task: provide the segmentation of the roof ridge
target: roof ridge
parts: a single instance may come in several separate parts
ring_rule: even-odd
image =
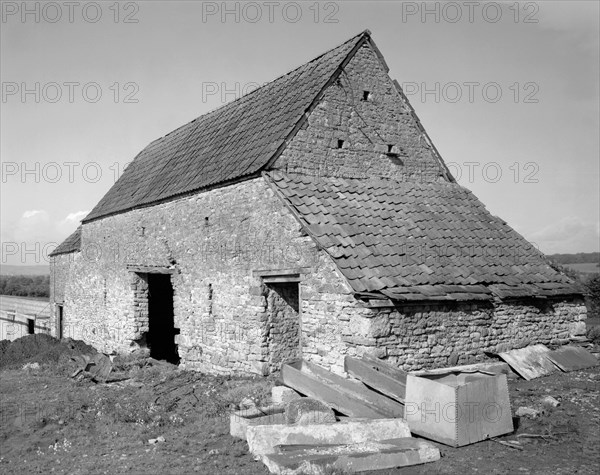
[[[270,167],[296,134],[326,89],[336,78],[362,45],[370,43],[370,30],[365,30],[359,34],[247,94],[193,119],[147,145],[138,155],[100,201],[84,219],[83,223],[194,193],[252,176],[260,176],[260,171]],[[224,154],[238,153],[244,151],[244,158],[234,166],[226,160]],[[280,103],[284,98],[289,109],[282,109]],[[265,132],[266,123],[271,126],[271,132]],[[186,178],[180,175],[185,168]]]
[[[150,142],[150,144],[154,143],[174,133],[184,127],[202,118],[204,118],[224,108],[231,106],[239,101],[246,100],[253,94],[288,76],[302,68],[320,59],[327,54],[355,40],[361,36],[370,37],[371,33],[367,28],[360,33],[334,47],[327,50],[307,62],[301,64],[285,73],[278,76],[270,81],[266,82],[259,87],[233,100],[220,105],[185,123],[164,135]]]

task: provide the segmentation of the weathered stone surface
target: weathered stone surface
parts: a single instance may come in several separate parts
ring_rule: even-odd
[[[272,404],[286,404],[294,400],[302,397],[298,392],[293,389],[286,386],[274,386],[271,391]]]
[[[268,407],[244,409],[233,412],[230,416],[230,435],[237,438],[246,439],[246,435],[247,427],[251,425],[264,425],[285,424],[285,418],[284,407],[279,405],[273,405]]]
[[[348,445],[322,446],[308,447],[298,450],[283,451],[279,453],[263,455],[261,459],[269,469],[270,473],[290,475],[320,475],[342,469],[343,473],[352,473],[370,470],[378,470],[433,462],[440,459],[440,451],[432,444],[423,440],[408,438],[400,438],[382,442],[370,442]]]
[[[335,415],[332,409],[321,401],[307,397],[293,400],[286,405],[285,409],[286,421],[289,424],[304,425],[314,424],[335,423],[336,419]]]
[[[275,447],[279,445],[308,445],[331,444],[352,444],[406,437],[410,437],[410,431],[406,422],[401,419],[349,419],[344,421],[331,424],[315,424],[306,426],[290,425],[269,425],[249,426],[247,430],[247,439],[250,452],[256,455],[261,455],[276,452]]]

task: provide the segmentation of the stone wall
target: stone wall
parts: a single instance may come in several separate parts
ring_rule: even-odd
[[[70,280],[70,274],[71,268],[76,259],[79,259],[81,255],[77,252],[62,254],[50,257],[50,304],[49,308],[50,312],[50,318],[49,325],[55,335],[57,331],[57,319],[58,311],[57,304],[63,305],[65,301],[65,293]],[[71,336],[64,327],[63,330],[63,336]],[[63,316],[65,315],[63,310]]]
[[[268,306],[261,278],[252,273],[257,270],[301,268],[303,302],[300,309],[303,326],[303,343],[307,358],[330,364],[340,363],[327,352],[343,346],[338,325],[349,321],[349,316],[338,320],[337,315],[353,306],[350,289],[329,258],[300,230],[300,226],[261,177],[246,182],[151,207],[109,217],[82,225],[82,253],[70,263],[69,279],[65,284],[65,331],[86,341],[103,351],[131,351],[143,345],[142,336],[148,329],[146,283],[140,271],[154,268],[171,272],[174,294],[175,327],[180,329],[177,341],[183,367],[212,372],[253,372],[264,374],[269,371],[268,332],[265,332]],[[322,338],[323,328],[332,336],[326,339]]]
[[[441,179],[441,169],[433,150],[428,144],[408,106],[396,89],[375,52],[370,46],[364,45],[359,50],[336,82],[327,89],[322,99],[311,113],[305,126],[300,130],[275,163],[273,167],[292,173],[300,173],[315,176],[330,176],[354,178],[378,177],[399,180],[418,180],[429,181]],[[399,156],[393,157],[387,156],[388,148]]]
[[[580,332],[586,309],[581,302],[555,302],[543,308],[527,302],[494,306],[425,306],[391,310],[362,308],[332,260],[308,237],[262,177],[240,183],[105,218],[82,225],[82,251],[69,261],[61,255],[54,258],[54,303],[64,298],[66,333],[82,339],[104,351],[130,351],[144,345],[143,334],[148,331],[147,284],[143,274],[153,270],[170,271],[174,295],[174,324],[181,332],[176,338],[183,368],[214,372],[251,372],[266,374],[278,365],[269,349],[273,342],[273,328],[285,329],[285,322],[274,322],[268,308],[276,303],[255,271],[296,269],[300,277],[300,312],[302,357],[342,374],[344,356],[370,352],[408,369],[464,362],[481,355],[483,351],[522,346],[528,343],[565,341],[569,334]],[[373,50],[364,45],[336,82],[330,86],[306,123],[273,166],[289,173],[366,178],[373,176],[401,180],[441,180],[441,170],[434,153]]]
[[[358,318],[352,327],[354,331],[344,337],[350,348],[347,354],[358,355],[368,353],[385,359],[406,370],[414,370],[474,362],[484,358],[484,352],[496,353],[537,343],[550,344],[566,344],[571,336],[584,335],[587,312],[583,300],[528,301],[497,304],[470,304],[415,306],[399,309],[375,310]]]

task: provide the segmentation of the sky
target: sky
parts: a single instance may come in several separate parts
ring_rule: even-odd
[[[111,186],[125,167],[148,143],[187,122],[287,72],[367,29],[388,63],[391,79],[397,79],[439,152],[461,185],[471,190],[489,209],[547,254],[599,251],[599,172],[600,142],[599,1],[484,2],[316,1],[300,2],[198,2],[160,1],[112,2],[2,2],[0,75],[2,96],[0,119],[2,264],[47,264],[47,253],[72,232]]]

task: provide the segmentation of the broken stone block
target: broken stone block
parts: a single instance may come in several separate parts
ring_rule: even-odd
[[[291,388],[284,386],[276,386],[272,388],[272,400],[273,404],[286,404],[296,399],[302,398],[300,394]]]
[[[287,424],[307,425],[310,424],[335,423],[336,421],[335,414],[331,408],[319,400],[311,398],[301,398],[292,401],[287,404],[285,410]]]
[[[246,408],[251,408],[256,406],[255,402],[251,399],[247,397],[245,397],[240,401],[239,406],[241,409]]]
[[[535,409],[527,407],[523,406],[519,407],[515,413],[517,417],[526,417],[535,418],[539,415],[539,411]]]
[[[339,470],[345,473],[352,473],[370,470],[376,470],[413,465],[436,461],[440,459],[440,452],[432,443],[410,437],[393,439],[379,442],[366,442],[358,444],[340,445],[327,445],[311,447],[295,448],[288,450],[284,447],[277,453],[263,455],[261,459],[271,473],[290,475],[302,474],[319,475]]]
[[[545,396],[541,401],[542,404],[548,406],[553,407],[557,407],[560,403],[558,400],[551,396]]]
[[[331,424],[291,425],[260,425],[248,426],[246,433],[247,440],[250,452],[257,456],[276,452],[275,446],[282,445],[356,444],[371,441],[381,441],[398,438],[410,437],[410,430],[405,420],[399,418],[387,419],[349,419]]]

